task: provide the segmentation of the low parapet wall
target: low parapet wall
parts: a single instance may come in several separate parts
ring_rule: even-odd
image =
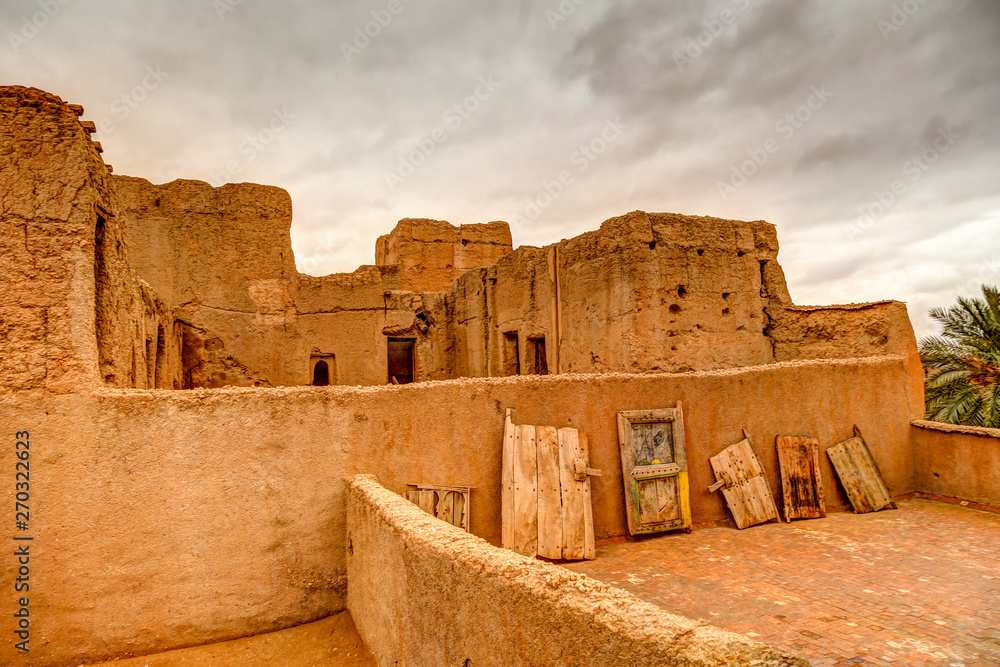
[[[902,356],[864,359],[791,362],[725,371],[654,375],[624,374],[466,379],[395,386],[191,390],[102,390],[85,395],[0,394],[0,433],[5,433],[11,476],[0,492],[13,522],[15,433],[30,430],[31,584],[31,656],[17,655],[11,643],[0,644],[0,664],[55,667],[167,650],[276,630],[321,618],[344,608],[347,483],[356,474],[375,473],[389,490],[402,493],[409,483],[472,485],[471,532],[497,545],[500,541],[502,436],[505,408],[512,408],[514,423],[575,427],[589,434],[592,466],[605,471],[592,485],[595,535],[599,541],[627,534],[616,411],[672,407],[682,400],[694,522],[723,520],[728,515],[721,494],[706,491],[714,479],[708,458],[750,431],[775,494],[780,498],[775,435],[817,436],[823,449],[851,435],[854,423],[861,428],[893,496],[914,491],[911,419],[922,416],[922,395],[909,391],[912,368]],[[828,509],[847,508],[848,502],[824,454],[820,460]],[[0,560],[0,588],[12,591],[18,565],[13,557]],[[17,610],[15,595],[1,595],[0,618],[11,619]]]
[[[1000,429],[995,429],[964,426],[921,420],[912,421],[912,429],[917,491],[968,501],[994,508],[1000,509]]]
[[[781,650],[701,622],[670,614],[626,592],[582,575],[496,547],[424,513],[408,501],[382,487],[374,476],[360,475],[351,482],[348,504],[348,607],[358,629],[380,665],[420,666],[447,665],[529,665],[663,665],[690,666],[727,665],[790,666],[810,664]]]

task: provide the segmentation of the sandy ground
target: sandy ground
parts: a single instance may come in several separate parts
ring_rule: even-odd
[[[213,644],[176,650],[163,653],[100,663],[97,667],[249,667],[258,666],[309,667],[331,666],[344,667],[373,667],[375,663],[368,649],[358,634],[349,613],[341,612],[322,620],[281,631]]]

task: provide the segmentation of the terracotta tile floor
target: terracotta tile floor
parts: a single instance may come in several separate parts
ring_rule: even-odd
[[[712,528],[599,547],[596,561],[565,564],[570,569],[623,588],[664,609],[708,622],[793,651],[819,666],[940,665],[944,666],[1000,666],[1000,514],[924,499],[899,501],[899,509],[864,515],[837,513],[822,519],[766,524],[739,531],[729,528]]]

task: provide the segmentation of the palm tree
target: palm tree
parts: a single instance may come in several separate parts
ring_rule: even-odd
[[[943,326],[942,335],[921,339],[919,346],[920,355],[927,374],[925,382],[926,417],[933,420],[951,423],[996,428],[1000,428],[1000,291],[995,287],[981,285],[984,299],[958,297],[958,304],[947,308],[933,308],[928,315]]]

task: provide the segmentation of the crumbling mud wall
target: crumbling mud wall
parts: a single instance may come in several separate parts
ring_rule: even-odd
[[[355,477],[350,486],[347,513],[348,608],[361,635],[380,665],[473,665],[490,666],[580,665],[681,666],[751,665],[781,667],[810,664],[788,652],[695,620],[671,614],[626,592],[577,573],[493,546],[455,527],[431,517],[411,503],[380,486],[375,475]]]
[[[144,291],[131,266],[124,230],[110,189],[110,171],[100,158],[100,146],[89,139],[95,127],[78,119],[83,110],[41,90],[13,86],[0,88],[0,225],[0,269],[5,279],[0,295],[0,386],[9,390],[47,389],[61,393],[104,385],[119,387],[146,387],[147,367],[157,362],[146,358],[146,320],[169,320],[165,306]]]
[[[592,481],[595,534],[600,541],[627,534],[616,412],[683,405],[694,523],[727,519],[722,493],[706,491],[715,480],[707,458],[742,438],[743,427],[750,431],[776,497],[780,497],[774,441],[777,435],[816,436],[824,449],[852,435],[855,423],[861,428],[894,496],[915,489],[910,420],[922,416],[922,397],[908,391],[906,359],[900,357],[776,363],[741,369],[675,374],[624,374],[472,379],[378,387],[225,388],[184,391],[103,390],[68,395],[0,393],[0,433],[31,432],[32,543],[38,554],[31,567],[32,654],[25,665],[68,665],[235,638],[318,619],[345,607],[346,480],[356,474],[376,474],[387,489],[403,493],[411,483],[471,486],[471,531],[495,545],[500,543],[502,434],[505,410],[511,407],[515,423],[578,427],[589,435],[592,466],[604,472]],[[820,465],[829,510],[850,507],[823,452]],[[0,558],[0,588],[12,591],[16,562]],[[12,618],[14,596],[0,596],[0,618]],[[14,507],[14,484],[0,487],[0,504]],[[0,665],[13,661],[12,645],[0,644]]]
[[[599,230],[540,249],[523,246],[485,270],[469,272],[457,280],[449,296],[454,340],[454,371],[458,376],[490,376],[510,374],[517,365],[525,375],[538,368],[531,357],[537,347],[531,341],[544,338],[548,372],[634,372],[708,370],[774,362],[773,315],[791,303],[777,257],[775,227],[762,221],[747,222],[636,211],[604,222]],[[514,333],[517,338],[518,365],[510,363]]]
[[[244,184],[215,187],[196,181],[177,181],[159,186],[138,178],[114,177],[114,187],[128,227],[135,267],[175,308],[177,317],[184,325],[184,387],[265,386],[310,385],[316,359],[334,366],[331,384],[368,385],[388,383],[386,344],[387,337],[413,338],[415,342],[415,374],[419,379],[450,378],[444,295],[433,291],[477,262],[488,262],[510,250],[510,233],[505,223],[456,227],[437,221],[403,220],[393,233],[379,239],[379,265],[361,267],[353,273],[314,277],[296,272],[290,242],[291,200],[281,188]]]
[[[509,227],[505,221],[455,226],[443,221],[407,218],[400,221],[390,233],[379,237],[375,243],[376,266],[399,266],[401,275],[400,288],[417,292],[443,292],[449,289],[453,280],[469,269],[493,265],[500,257],[513,251]]]
[[[916,479],[915,484],[918,491],[938,496],[969,501],[1000,510],[1000,429],[995,429],[948,424],[916,419],[913,423],[913,445]]]

